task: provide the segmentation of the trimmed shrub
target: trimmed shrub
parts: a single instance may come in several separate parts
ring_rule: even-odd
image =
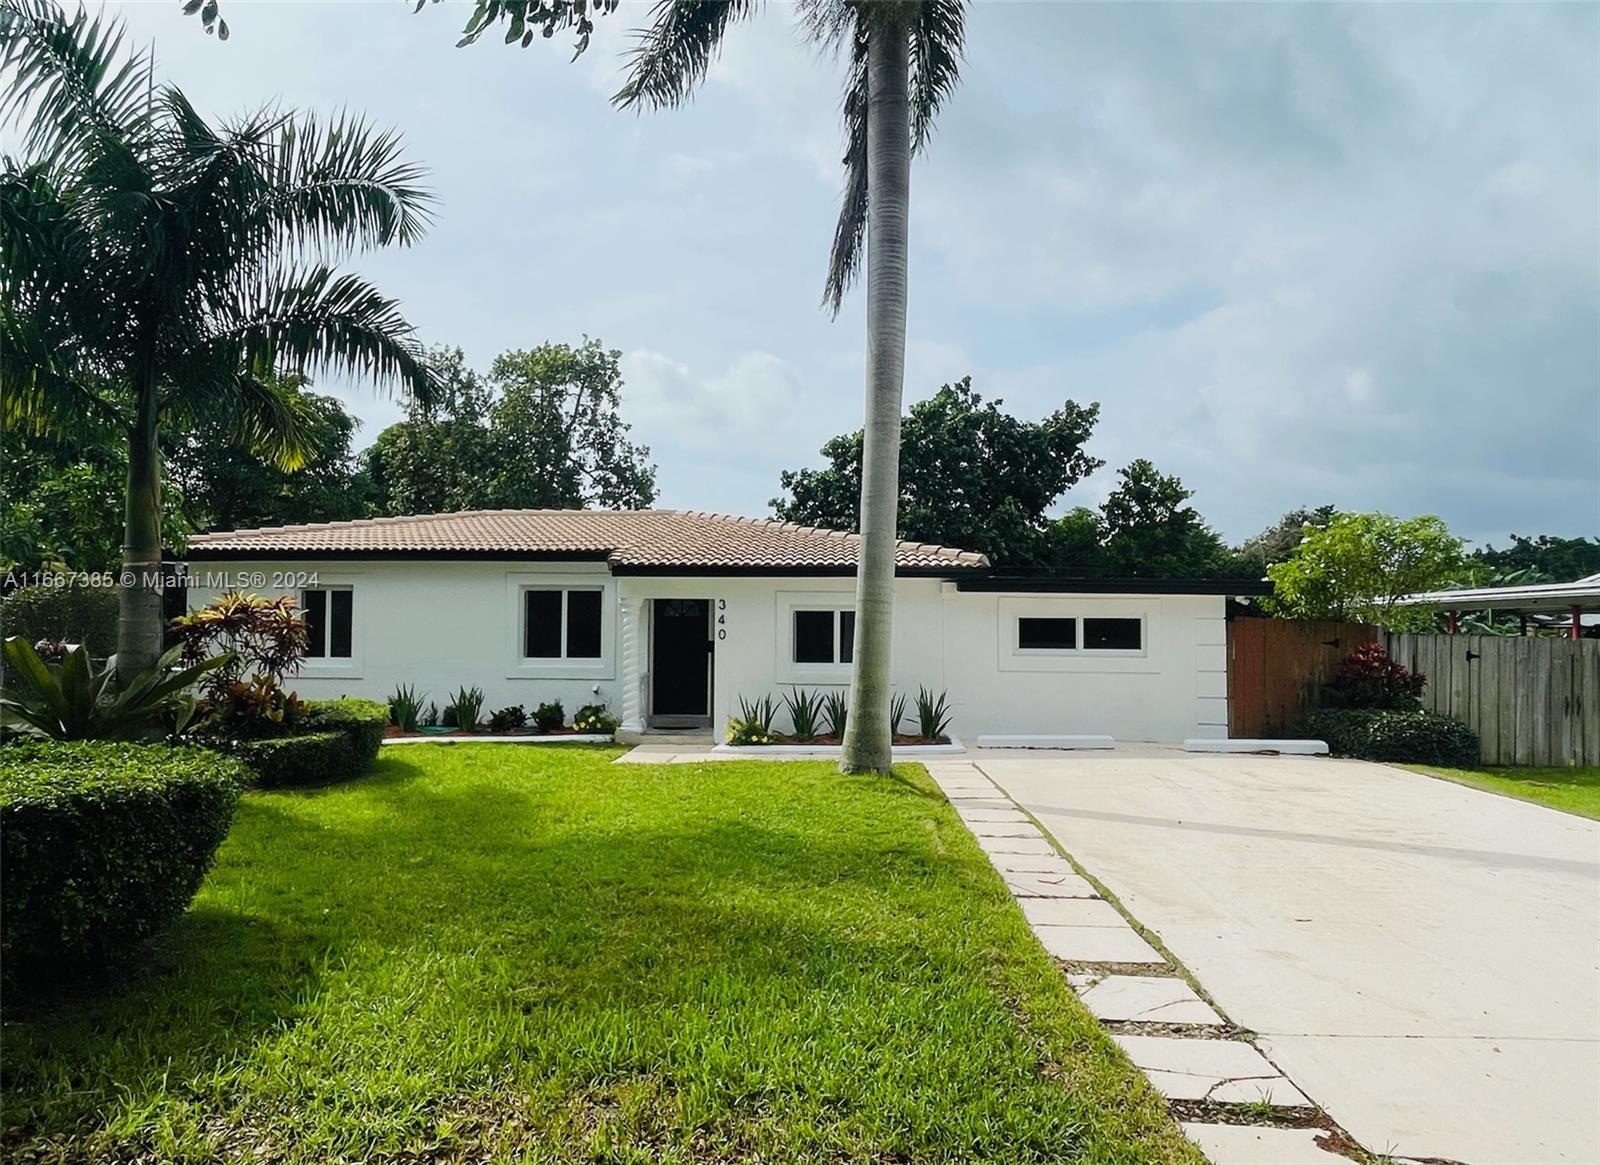
[[[254,775],[254,784],[265,788],[329,783],[361,775],[366,769],[355,758],[349,736],[337,729],[271,738],[253,739],[233,742],[227,746],[227,751],[246,765]]]
[[[364,773],[376,758],[388,725],[388,710],[386,705],[373,700],[346,697],[335,700],[308,701],[300,726],[306,732],[340,731],[348,738],[356,767],[353,775]]]
[[[488,725],[491,732],[506,732],[510,730],[524,727],[527,722],[527,713],[522,705],[512,705],[496,711],[490,715]]]
[[[0,960],[8,983],[26,982],[47,974],[71,974],[98,967],[127,953],[187,909],[229,828],[239,792],[250,776],[237,762],[205,748],[105,742],[31,742],[0,747],[0,848],[5,854],[5,876],[0,888]]]
[[[1309,714],[1303,726],[1303,736],[1324,740],[1334,754],[1376,761],[1462,767],[1478,764],[1481,746],[1477,735],[1464,724],[1440,713],[1410,709],[1321,709]]]
[[[560,700],[540,703],[533,713],[533,720],[540,731],[548,733],[562,727],[565,722],[565,710]]]

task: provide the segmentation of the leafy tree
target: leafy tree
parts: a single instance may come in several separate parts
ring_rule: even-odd
[[[1306,527],[1325,528],[1337,512],[1333,505],[1324,505],[1313,508],[1301,507],[1288,511],[1275,523],[1239,546],[1238,555],[1242,563],[1262,571],[1268,566],[1287,559],[1306,534]]]
[[[1024,421],[1001,410],[1002,400],[985,401],[966,378],[941,388],[932,398],[912,405],[902,424],[899,515],[901,537],[980,551],[1007,566],[1039,566],[1043,561],[1047,510],[1066,490],[1103,464],[1083,451],[1098,416],[1098,405],[1081,406],[1070,401],[1038,423]],[[777,516],[788,521],[856,531],[864,435],[859,431],[833,438],[821,450],[830,463],[826,468],[785,471],[779,480],[790,496],[772,501]]]
[[[504,352],[492,364],[488,380],[498,395],[490,409],[490,443],[494,476],[490,486],[496,506],[507,508],[574,508],[592,506],[623,509],[648,507],[656,498],[655,467],[648,462],[649,450],[628,440],[630,426],[621,420],[620,351],[604,349],[598,340],[586,340],[580,347],[547,343],[531,350]]]
[[[1161,474],[1148,459],[1137,459],[1119,471],[1119,485],[1108,497],[1101,510],[1101,540],[1105,570],[1110,574],[1123,577],[1198,578],[1230,573],[1231,559],[1220,538],[1187,502],[1193,495],[1176,475]]]
[[[4,420],[8,426],[73,435],[88,422],[121,430],[128,448],[123,562],[138,581],[121,589],[118,668],[130,677],[156,664],[161,642],[160,594],[154,581],[161,550],[161,428],[226,415],[250,445],[291,469],[305,453],[304,419],[275,384],[272,373],[320,368],[395,382],[425,393],[429,378],[396,305],[358,276],[337,274],[330,263],[358,248],[414,241],[424,231],[426,197],[416,184],[422,171],[402,158],[399,139],[347,116],[327,125],[269,108],[214,128],[174,86],[156,87],[148,56],[123,53],[121,26],[80,12],[69,18],[51,0],[0,0],[0,117],[25,122],[21,158],[0,162],[0,378],[5,384]]]
[[[4,458],[0,458],[0,570],[28,572],[51,571],[114,572],[121,556],[122,526],[119,516],[126,484],[127,462],[125,446],[112,431],[89,431],[80,439],[68,442],[53,435],[19,431],[6,434]],[[189,529],[180,511],[170,510],[164,514],[163,539],[168,546],[180,546]]]
[[[496,359],[486,379],[469,369],[460,349],[437,348],[428,357],[440,384],[433,401],[414,405],[407,420],[385,430],[367,453],[366,462],[379,511],[388,514],[426,513],[495,508],[642,508],[655,501],[655,467],[648,462],[649,449],[631,443],[628,426],[621,418],[620,351],[606,350],[597,339],[579,345],[545,344],[531,350],[506,352]]]
[[[1267,568],[1276,591],[1265,604],[1271,612],[1286,618],[1356,620],[1382,624],[1399,631],[1430,630],[1434,620],[1432,613],[1397,606],[1400,597],[1446,586],[1463,567],[1463,544],[1438,517],[1427,515],[1404,520],[1382,513],[1337,514],[1324,528],[1311,530],[1287,560]]]
[[[1473,555],[1473,559],[1494,573],[1535,570],[1541,578],[1528,578],[1528,582],[1545,581],[1574,581],[1600,572],[1600,538],[1544,535],[1529,537],[1512,534],[1510,546],[1500,550],[1488,544]]]
[[[180,497],[175,507],[193,529],[229,529],[348,520],[366,514],[368,485],[351,446],[359,423],[336,398],[306,392],[304,376],[284,376],[277,390],[293,398],[304,419],[305,459],[301,466],[291,471],[238,447],[226,419],[210,419],[174,435],[166,442],[165,463],[169,481],[176,486]]]
[[[376,509],[386,515],[448,512],[489,507],[486,485],[493,465],[487,421],[492,398],[486,383],[465,364],[464,353],[458,348],[435,347],[427,357],[437,385],[430,399],[413,399],[406,420],[384,430],[363,456]]]

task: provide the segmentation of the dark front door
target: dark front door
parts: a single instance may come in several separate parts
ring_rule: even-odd
[[[673,720],[692,723],[704,723],[709,719],[711,662],[710,605],[709,600],[658,599],[654,601],[652,628],[653,655],[652,666],[652,720],[658,723]]]

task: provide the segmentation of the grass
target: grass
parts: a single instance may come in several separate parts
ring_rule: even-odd
[[[1404,765],[1409,769],[1480,789],[1537,803],[1580,816],[1600,819],[1600,766],[1506,767],[1463,769],[1416,765]]]
[[[193,907],[131,978],[19,1008],[7,1000],[3,1089],[4,1157],[34,1160],[509,1162],[1200,1162],[1153,1093],[1078,1003],[974,843],[919,767],[898,768],[895,780],[840,777],[828,763],[611,766],[616,749],[510,749],[456,745],[392,749],[369,777],[342,787],[247,794],[217,865]]]

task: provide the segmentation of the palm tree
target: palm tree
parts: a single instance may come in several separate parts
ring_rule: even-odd
[[[903,396],[910,161],[926,144],[938,111],[957,83],[964,36],[965,0],[799,0],[803,24],[814,43],[849,53],[843,100],[845,190],[825,283],[824,303],[836,317],[858,269],[865,237],[867,285],[867,365],[857,600],[851,694],[841,765],[844,772],[887,772],[891,763],[890,662],[899,489],[899,438]],[[632,54],[627,82],[613,100],[622,108],[672,108],[686,104],[716,58],[728,27],[756,11],[755,0],[658,0]],[[480,0],[460,43],[469,44],[503,20],[509,23],[506,42],[530,43],[538,29],[546,36],[561,28],[575,28],[579,54],[587,47],[593,13],[614,10],[614,0],[569,4],[559,0]]]
[[[338,273],[332,265],[359,249],[419,239],[429,217],[419,167],[403,159],[399,138],[345,114],[326,124],[270,107],[214,128],[175,87],[155,85],[150,56],[122,51],[122,26],[79,12],[70,17],[49,0],[0,0],[0,120],[25,123],[20,157],[0,158],[0,418],[7,427],[67,433],[109,425],[126,436],[129,451],[118,653],[118,672],[132,677],[160,655],[160,433],[162,426],[225,416],[240,442],[292,469],[305,454],[305,418],[276,378],[283,372],[325,371],[363,376],[427,395],[431,378],[397,305],[356,275]]]

